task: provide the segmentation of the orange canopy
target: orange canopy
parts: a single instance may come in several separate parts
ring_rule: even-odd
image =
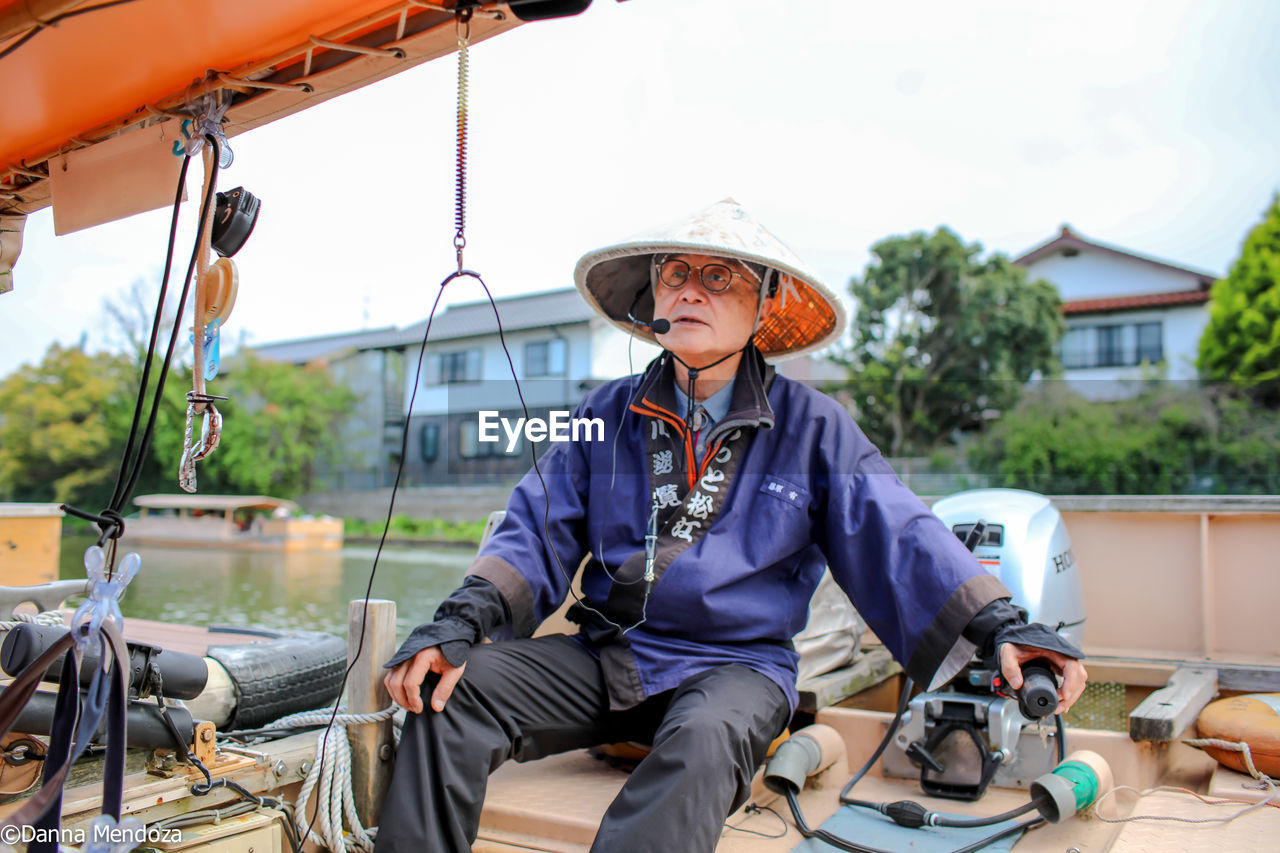
[[[192,94],[219,88],[236,92],[226,131],[231,136],[456,49],[457,33],[450,0],[174,0],[0,0],[0,165],[0,192],[24,214],[49,203],[43,164],[49,157],[164,118],[165,112],[180,111]],[[471,39],[475,42],[520,23],[505,5],[485,3],[471,23]]]

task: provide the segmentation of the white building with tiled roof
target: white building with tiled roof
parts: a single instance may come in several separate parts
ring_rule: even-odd
[[[1084,238],[1065,224],[1057,236],[1015,258],[1032,279],[1044,278],[1056,286],[1062,298],[1066,327],[1059,349],[1066,379],[1075,391],[1092,398],[1115,398],[1135,393],[1140,380],[1153,375],[1172,380],[1196,379],[1195,365],[1200,337],[1208,321],[1207,301],[1216,275]]]

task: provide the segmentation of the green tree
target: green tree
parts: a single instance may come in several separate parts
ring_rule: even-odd
[[[117,441],[112,414],[127,403],[124,392],[131,365],[125,357],[106,355],[88,355],[78,348],[64,348],[54,343],[37,366],[25,366],[0,382],[0,483],[0,494],[14,500],[89,503],[106,502],[113,485],[122,444]]]
[[[139,373],[130,355],[86,354],[80,349],[52,346],[39,366],[21,368],[0,383],[0,497],[19,500],[70,502],[90,511],[105,508],[116,483],[135,405]],[[248,356],[208,386],[210,391],[230,398],[218,404],[224,423],[220,447],[196,468],[200,492],[262,493],[293,498],[309,489],[316,466],[337,451],[338,426],[355,400],[351,391],[335,383],[327,369],[258,361]],[[183,452],[187,389],[191,388],[189,372],[178,367],[168,377],[153,436],[135,492],[177,492],[177,475]],[[139,429],[144,429],[160,366],[157,358]],[[197,440],[201,424],[194,424]]]
[[[1224,381],[1249,392],[1256,399],[1268,406],[1280,406],[1280,193],[1276,193],[1263,219],[1246,238],[1240,256],[1226,277],[1213,285],[1209,309],[1210,319],[1200,341],[1198,367],[1203,378]]]
[[[1136,398],[1109,402],[1090,401],[1053,382],[1034,390],[1002,418],[970,448],[969,460],[976,468],[992,476],[992,485],[1027,489],[1048,494],[1160,494],[1205,493],[1274,494],[1280,487],[1280,415],[1239,398],[1155,381]]]
[[[1018,401],[1023,385],[1035,374],[1052,375],[1058,370],[1055,348],[1063,327],[1057,290],[1044,280],[1029,282],[1023,269],[998,252],[983,261],[981,244],[966,244],[950,230],[942,226],[931,235],[921,232],[885,239],[872,247],[873,259],[862,276],[849,282],[855,306],[849,346],[837,359],[849,369],[850,377],[845,389],[854,402],[860,426],[891,456],[924,452],[955,431],[979,428],[990,413],[1008,410]]]

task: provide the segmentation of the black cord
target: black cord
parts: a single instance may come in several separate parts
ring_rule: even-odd
[[[772,839],[786,837],[788,830],[785,819],[769,806],[761,806],[752,802],[745,807],[744,812],[749,815],[754,815],[766,812],[770,813],[782,823],[782,829],[781,833],[771,834],[728,824],[724,824],[725,829]]]
[[[119,509],[126,499],[125,485],[131,465],[135,463],[132,457],[148,385],[170,277],[176,242],[177,225],[185,187],[186,178],[190,163],[190,155],[184,155],[174,199],[166,255],[158,298],[143,366],[143,370],[128,439],[122,459],[120,468],[109,506]],[[157,398],[153,403],[153,407],[159,403]]]
[[[193,275],[201,249],[201,240],[216,194],[216,181],[219,168],[221,149],[217,139],[207,133],[204,140],[213,147],[214,153],[208,190],[203,201],[197,229],[196,243],[189,260],[177,312],[159,377],[150,415],[138,452],[138,458],[124,492],[114,509],[120,510],[128,500],[137,484],[152,437],[165,383],[180,330]],[[194,318],[197,324],[201,318]]]
[[[895,715],[884,737],[873,754],[843,788],[839,797],[841,804],[875,807],[880,805],[859,800],[850,799],[848,795],[850,791],[866,774],[881,756],[891,741],[893,736],[901,722],[902,717],[906,710],[914,683],[908,676],[904,681],[900,694],[899,701]]]
[[[0,60],[4,59],[49,26],[64,20],[88,13],[102,10],[134,1],[135,0],[112,0],[91,7],[77,9],[60,14],[46,21],[42,21],[40,26],[36,26],[12,44],[0,51]]]
[[[431,327],[446,286],[456,279],[462,277],[474,278],[482,287],[494,312],[501,345],[508,362],[525,419],[529,417],[528,407],[522,393],[511,354],[506,342],[500,316],[494,298],[479,273],[466,269],[449,274],[440,284],[428,317],[418,355],[413,384],[402,434],[400,454],[383,530],[371,569],[364,598],[360,631],[356,651],[344,675],[341,689],[345,690],[346,683],[363,649],[367,622],[367,612],[378,565],[388,534],[407,456],[409,427],[418,388]],[[329,735],[335,723],[338,710],[336,705],[325,729],[321,746],[319,772],[323,772],[323,761]],[[548,509],[550,502],[549,491],[538,467],[538,456],[535,446],[530,445],[534,468],[542,485]],[[316,818],[313,814],[302,837],[309,837]],[[544,516],[544,531],[549,539],[546,520]]]
[[[379,562],[387,539],[407,456],[408,435],[416,395],[420,382],[426,347],[433,321],[446,286],[462,273],[456,272],[446,277],[440,284],[428,316],[414,374],[414,381],[402,431],[400,454],[383,529],[370,571],[363,601],[360,631],[356,651],[344,673],[339,695],[344,691],[350,675],[363,649],[366,631],[368,606]],[[317,774],[322,773],[328,738],[335,723],[339,707],[335,704],[322,738]],[[318,815],[318,808],[310,819],[302,838],[309,838]],[[478,275],[469,273],[479,279]]]
[[[72,515],[94,521],[103,532],[97,541],[100,548],[108,539],[114,542],[122,535],[124,528],[121,512],[136,487],[145,464],[172,361],[201,247],[201,239],[215,198],[220,146],[215,137],[206,134],[205,139],[214,149],[212,172],[207,192],[203,198],[194,247],[190,256],[178,308],[163,361],[157,379],[148,420],[140,439],[137,432],[155,354],[154,350],[171,272],[178,217],[190,156],[185,156],[176,192],[167,253],[159,298],[153,324],[129,436],[110,504],[102,513],[95,515],[64,505],[63,509]],[[107,565],[114,567],[114,558]]]

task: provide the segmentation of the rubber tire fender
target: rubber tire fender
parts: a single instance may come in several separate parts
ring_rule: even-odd
[[[264,641],[234,645],[210,646],[205,654],[220,663],[230,675],[236,690],[236,708],[226,727],[228,731],[257,728],[287,715],[331,705],[339,697],[345,672],[347,651],[345,639],[325,631],[253,631],[264,636]]]

